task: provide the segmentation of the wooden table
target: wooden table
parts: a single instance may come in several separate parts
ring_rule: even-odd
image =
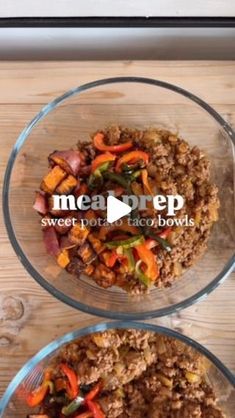
[[[25,125],[44,104],[72,87],[95,79],[113,76],[130,75],[153,77],[177,84],[193,92],[211,104],[228,121],[235,127],[235,62],[151,62],[127,62],[1,62],[0,67],[0,132],[1,154],[0,168],[2,182],[6,163],[11,149],[17,137]],[[103,320],[77,311],[65,305],[51,296],[36,283],[23,268],[11,246],[1,218],[0,243],[0,389],[0,396],[12,378],[22,365],[35,353],[46,344],[65,333],[74,329],[96,323]],[[235,306],[234,302],[235,288],[235,274],[233,274],[204,301],[173,315],[152,321],[156,323],[165,325],[180,331],[202,343],[223,361],[235,373]]]

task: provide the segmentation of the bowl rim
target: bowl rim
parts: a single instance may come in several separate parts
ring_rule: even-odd
[[[85,327],[65,334],[47,345],[39,351],[29,360],[25,363],[12,380],[8,386],[0,402],[0,417],[1,417],[11,397],[19,385],[23,380],[37,365],[40,362],[57,349],[77,338],[97,332],[102,332],[111,329],[128,329],[147,330],[167,336],[175,338],[192,347],[206,357],[223,375],[235,390],[235,375],[210,351],[205,347],[193,339],[174,330],[163,326],[153,324],[130,321],[111,321]]]
[[[41,109],[23,130],[20,134],[10,154],[5,173],[3,185],[3,212],[5,224],[8,236],[12,246],[16,254],[27,271],[44,289],[61,301],[74,308],[93,315],[114,319],[138,320],[164,316],[176,312],[204,299],[211,292],[221,283],[225,280],[235,267],[235,253],[227,262],[220,273],[207,285],[202,289],[191,296],[178,303],[163,308],[142,312],[130,312],[126,313],[107,310],[86,305],[66,295],[48,282],[36,271],[19,244],[15,235],[11,220],[9,205],[9,192],[11,175],[15,160],[20,150],[31,131],[43,118],[67,99],[75,95],[96,87],[116,83],[139,83],[156,86],[180,94],[199,105],[213,117],[228,135],[235,146],[235,133],[228,123],[209,105],[197,96],[178,86],[162,81],[156,79],[141,77],[129,77],[116,77],[101,79],[87,83],[69,90],[46,105]]]

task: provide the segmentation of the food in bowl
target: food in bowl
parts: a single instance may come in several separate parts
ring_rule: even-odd
[[[77,418],[173,418],[183,417],[192,418],[225,418],[225,414],[221,410],[213,388],[207,377],[208,363],[200,353],[175,338],[159,334],[155,332],[133,329],[112,329],[106,331],[83,336],[64,346],[47,366],[45,370],[42,383],[35,389],[27,394],[26,400],[32,411],[29,417],[33,418],[53,418],[59,416]]]
[[[96,132],[88,142],[78,142],[77,150],[54,151],[49,156],[50,171],[43,178],[33,207],[43,216],[42,223],[43,235],[47,252],[56,258],[59,265],[75,276],[86,274],[103,288],[118,286],[130,293],[147,293],[152,286],[167,287],[180,277],[186,269],[193,265],[205,251],[213,223],[217,221],[219,204],[218,189],[210,177],[210,162],[198,147],[190,148],[189,144],[177,135],[163,129],[152,129],[140,130],[113,126],[105,130]],[[144,208],[135,208],[128,217],[122,218],[121,224],[106,224],[106,211],[99,208],[97,196],[107,198],[110,191],[114,192],[115,197],[121,199],[123,195],[146,196],[160,196],[158,209],[153,205],[153,201],[147,201]],[[185,204],[174,213],[174,219],[169,219],[169,209],[165,203],[169,197],[180,196]],[[97,206],[95,210],[91,208],[81,210],[74,206],[75,199],[81,203],[84,195]],[[72,203],[71,208],[54,208],[54,197],[69,196],[68,202]]]

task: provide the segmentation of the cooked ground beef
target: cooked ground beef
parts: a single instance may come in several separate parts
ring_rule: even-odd
[[[104,132],[106,144],[114,145],[132,140],[136,147],[150,154],[150,162],[147,168],[150,177],[156,194],[181,194],[185,200],[184,206],[177,214],[177,218],[184,218],[186,214],[196,222],[194,226],[173,227],[168,239],[172,245],[172,250],[169,254],[165,249],[158,247],[156,251],[158,264],[160,272],[159,276],[155,283],[155,287],[168,287],[188,268],[206,251],[207,243],[213,223],[218,220],[219,199],[217,186],[210,180],[210,162],[201,150],[197,147],[191,148],[186,141],[166,130],[154,129],[140,130],[111,126]],[[120,277],[115,282],[124,288],[131,293],[141,293],[146,292],[146,288],[137,280]],[[78,142],[78,148],[82,151],[84,147],[83,142]],[[167,218],[166,213],[161,212],[162,217]],[[94,154],[88,163],[93,160]],[[98,283],[102,282],[101,276]],[[84,148],[87,149],[87,143]]]
[[[127,329],[129,330],[109,330],[102,333],[96,333],[80,338],[64,347],[50,365],[52,372],[53,382],[64,377],[60,367],[61,363],[69,365],[76,373],[81,383],[81,391],[87,393],[99,383],[101,384],[101,389],[97,395],[96,400],[99,404],[106,418],[226,418],[219,406],[214,391],[207,378],[208,362],[204,357],[193,349],[178,340],[155,333],[141,330]],[[54,417],[55,405],[47,399],[42,409],[50,417]],[[76,411],[76,416],[80,414]]]
[[[137,176],[130,180],[130,174],[121,165],[121,176],[131,182],[131,190],[134,195],[149,194],[142,177],[144,171],[153,196],[154,195],[182,195],[185,205],[174,215],[174,220],[193,219],[194,225],[173,225],[169,229],[160,225],[158,215],[164,220],[169,220],[166,209],[160,211],[154,210],[150,203],[146,209],[138,212],[139,219],[151,219],[155,226],[149,231],[158,235],[162,234],[166,244],[156,241],[151,250],[154,259],[156,268],[151,277],[143,278],[143,274],[148,268],[144,262],[140,266],[141,274],[127,266],[129,262],[126,254],[118,255],[114,264],[110,265],[111,251],[107,247],[107,241],[124,240],[135,234],[142,234],[145,240],[152,237],[149,232],[138,227],[136,232],[128,230],[113,231],[112,227],[105,235],[102,227],[92,226],[83,232],[79,226],[69,227],[44,228],[44,240],[49,253],[55,255],[60,266],[67,269],[69,273],[79,276],[83,273],[89,276],[100,286],[104,288],[118,286],[130,293],[147,293],[152,285],[160,288],[169,286],[202,256],[206,249],[212,226],[218,219],[219,200],[217,186],[210,180],[210,162],[198,147],[191,148],[187,142],[169,131],[158,129],[139,130],[113,126],[98,133],[106,147],[130,143],[130,149],[112,155],[115,161],[111,161],[105,172],[95,176],[91,166],[95,160],[104,154],[94,140],[97,134],[93,135],[90,141],[85,142],[79,141],[77,146],[78,151],[71,150],[54,152],[49,157],[51,170],[43,180],[41,187],[42,192],[38,193],[39,207],[45,208],[43,214],[50,218],[61,216],[76,217],[79,223],[82,219],[103,218],[107,215],[100,211],[72,211],[68,214],[64,211],[53,211],[52,206],[52,194],[73,194],[76,198],[81,194],[97,195],[102,194],[105,198],[110,189],[120,194],[129,194],[109,174],[117,175],[117,164],[120,159],[131,151],[140,151],[148,157],[148,162],[140,159],[137,163],[130,162],[128,169],[136,170]],[[132,254],[136,261],[140,259],[135,247]],[[69,164],[72,162],[76,169],[76,175]],[[36,204],[36,209],[40,212]]]

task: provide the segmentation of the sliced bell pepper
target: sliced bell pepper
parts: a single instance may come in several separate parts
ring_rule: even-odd
[[[132,250],[131,248],[126,248],[125,250],[124,248],[123,255],[126,256],[128,264],[128,272],[132,273],[133,272],[135,271],[135,261]]]
[[[91,190],[100,189],[102,187],[103,183],[103,178],[101,172],[97,169],[94,173],[90,174],[87,184],[89,189]],[[109,163],[105,163],[105,165],[107,164]]]
[[[138,171],[134,171],[130,176],[130,178],[131,182],[135,181],[140,175],[141,174],[141,170],[136,170]]]
[[[102,382],[98,382],[85,397],[85,402],[89,400],[92,400],[101,392],[102,388]]]
[[[117,163],[115,168],[117,172],[121,172],[121,171],[123,164],[134,164],[139,161],[142,161],[147,165],[149,161],[149,156],[146,152],[138,150],[135,150],[123,155],[123,156],[118,159]]]
[[[167,240],[163,238],[155,232],[152,231],[151,228],[147,227],[144,227],[143,229],[142,227],[142,231],[146,237],[150,238],[157,241],[161,246],[164,249],[168,252],[170,252],[172,249],[171,245]]]
[[[153,192],[150,186],[148,179],[148,173],[146,169],[142,169],[144,170],[141,170],[141,175],[144,188],[144,191],[148,193],[149,195],[153,196]]]
[[[135,235],[139,234],[139,230],[136,226],[132,225],[125,221],[124,220],[120,226],[114,225],[105,225],[101,226],[99,231],[98,238],[101,240],[105,240],[107,235],[112,232],[115,231],[125,232]]]
[[[150,250],[158,245],[158,242],[154,239],[149,238],[147,239],[146,239],[145,243],[146,247]]]
[[[80,396],[77,396],[74,400],[67,405],[62,408],[62,414],[66,416],[68,416],[74,413],[84,402],[84,398]]]
[[[138,260],[135,267],[135,272],[136,276],[139,280],[141,282],[147,287],[148,287],[152,284],[152,280],[148,277],[146,275],[141,269],[142,260]]]
[[[94,172],[91,173],[88,179],[88,185],[89,189],[94,190],[101,187],[103,184],[103,178],[102,174],[108,170],[110,163],[110,161],[107,161],[97,167]]]
[[[141,261],[145,264],[146,268],[145,275],[153,282],[156,280],[159,274],[158,266],[156,261],[156,257],[151,250],[149,250],[145,244],[144,242],[143,244],[136,246],[135,249]]]
[[[131,188],[133,193],[137,196],[143,195],[144,193],[142,185],[138,182],[134,181],[131,184]]]
[[[76,398],[77,394],[78,396],[79,389],[79,385],[80,383],[78,377],[73,369],[70,368],[67,364],[63,363],[61,363],[60,366],[61,369],[67,378],[68,380],[68,382],[66,390],[69,398],[72,399]]]
[[[115,264],[118,259],[118,255],[115,250],[113,250],[110,255],[110,256],[107,261],[106,263],[107,267],[108,267],[112,268]]]
[[[51,394],[53,391],[54,387],[53,382],[52,382],[48,380],[44,380],[42,384],[34,390],[28,394],[27,393],[26,400],[27,404],[31,407],[34,407],[38,405],[42,402],[46,395],[49,390]]]
[[[171,244],[165,239],[155,233],[149,232],[148,235],[150,238],[154,239],[160,244],[162,248],[166,250],[168,252],[170,252],[172,249]]]
[[[169,227],[165,229],[159,233],[158,234],[159,237],[165,239],[168,237],[172,230],[172,229],[173,228]]]
[[[155,239],[151,238],[147,238],[149,239],[146,239],[145,244],[149,250],[157,246],[160,243]],[[172,229],[173,228],[169,227],[165,229],[158,234],[158,238],[162,239],[166,241],[166,240],[167,237],[170,233]],[[168,247],[168,246],[167,242],[164,243],[167,245],[167,249]],[[162,241],[161,242],[162,244]]]
[[[54,383],[55,385],[55,391],[58,392],[59,392],[66,389],[67,385],[67,383],[65,379],[63,378],[57,378]]]
[[[93,161],[91,167],[91,172],[93,173],[98,169],[105,163],[108,163],[114,161],[116,158],[117,157],[109,152],[106,152],[106,153],[98,155]]]
[[[106,145],[104,142],[104,134],[100,132],[99,132],[94,136],[93,140],[93,144],[95,148],[101,151],[107,151],[119,153],[119,152],[123,152],[129,149],[133,146],[133,145],[132,141],[117,145]]]
[[[116,241],[119,240],[125,240],[131,237],[130,236],[130,235],[122,233],[119,233],[118,230],[116,234],[115,231],[113,235],[112,234],[112,239]]]
[[[144,239],[143,235],[136,235],[126,240],[122,240],[112,241],[105,243],[106,247],[110,249],[120,247],[123,249],[126,249],[138,246],[144,243]]]
[[[93,418],[93,413],[89,411],[85,412],[84,412],[80,414],[75,416],[74,418]]]
[[[93,418],[105,418],[105,415],[102,410],[99,404],[98,403],[91,400],[89,400],[86,402],[89,409],[93,414]]]
[[[103,176],[105,179],[110,180],[118,184],[128,191],[131,195],[131,190],[129,182],[125,177],[120,174],[115,173],[108,171],[104,173]]]

